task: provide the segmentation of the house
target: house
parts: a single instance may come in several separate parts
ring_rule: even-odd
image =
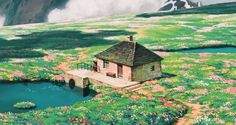
[[[146,48],[138,43],[133,41],[133,37],[131,36],[129,40],[130,41],[124,41],[119,43],[96,55],[95,54],[96,60],[96,68],[97,72],[110,77],[119,78],[128,81],[134,81],[141,82],[161,77],[162,73],[161,72],[161,62],[163,58],[151,51]]]

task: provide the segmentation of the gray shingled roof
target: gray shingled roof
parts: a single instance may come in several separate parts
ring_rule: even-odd
[[[151,51],[146,48],[138,43],[134,42],[131,42],[125,41],[117,44],[98,54],[94,56],[97,58],[105,60],[119,64],[121,64],[133,67],[134,66],[139,66],[145,64],[151,63],[152,62],[159,61],[163,60],[163,58]]]

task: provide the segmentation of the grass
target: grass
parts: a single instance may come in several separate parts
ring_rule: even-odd
[[[161,17],[145,18],[138,18],[130,16],[88,20],[83,20],[79,22],[36,24],[32,26],[19,26],[5,27],[1,28],[0,43],[0,80],[6,81],[29,80],[60,80],[63,76],[64,71],[75,68],[77,63],[82,62],[91,62],[95,54],[127,38],[127,36],[133,34],[136,41],[153,50],[160,49],[176,50],[185,48],[202,47],[217,45],[229,45],[236,46],[235,38],[236,28],[236,14],[213,15],[203,14],[196,14],[194,15],[177,15]],[[161,52],[160,55],[165,59],[163,62],[163,72],[175,75],[175,77],[165,78],[159,80],[146,82],[142,86],[143,93],[132,93],[120,92],[117,90],[112,93],[101,96],[93,100],[75,104],[69,107],[50,108],[45,110],[19,114],[6,113],[3,118],[0,116],[0,121],[11,124],[18,123],[27,123],[36,124],[43,123],[54,124],[58,123],[67,124],[67,123],[76,124],[81,121],[93,124],[103,124],[107,123],[126,124],[135,124],[140,123],[144,124],[161,123],[166,124],[174,122],[184,114],[180,109],[187,109],[179,102],[197,103],[203,105],[202,114],[199,118],[192,119],[198,124],[226,124],[233,125],[235,121],[236,103],[236,95],[224,91],[229,88],[235,87],[236,63],[236,58],[235,53],[220,54],[214,53],[204,54],[206,53],[196,54],[173,52],[174,53]],[[153,91],[156,85],[162,86],[167,90],[157,92]],[[102,94],[113,91],[108,88],[103,89],[99,88],[98,91]],[[164,96],[171,99],[171,104],[161,101]],[[162,122],[162,116],[168,117],[169,122]],[[180,86],[184,90],[177,90]],[[21,37],[21,39],[13,39],[13,38]],[[183,108],[175,108],[179,106]]]
[[[18,102],[20,103],[16,103],[14,106],[14,108],[21,109],[32,109],[36,107],[36,103],[35,105],[33,102]]]
[[[113,93],[99,97],[98,99],[82,102],[84,103],[78,103],[70,107],[50,108],[46,110],[42,111],[35,111],[19,115],[7,115],[13,118],[8,120],[13,124],[18,124],[27,122],[33,124],[39,123],[56,124],[58,123],[63,124],[70,124],[68,123],[76,124],[81,123],[94,124],[161,124],[163,125],[172,123],[176,121],[176,116],[181,116],[186,109],[186,108],[179,103],[173,102],[178,106],[184,108],[181,110],[176,107],[171,107],[163,106],[163,102],[159,100],[148,100],[143,95],[139,95],[140,100],[133,101],[129,99],[132,93],[127,93],[113,92]]]

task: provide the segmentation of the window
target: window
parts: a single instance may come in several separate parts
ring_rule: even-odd
[[[151,71],[155,71],[155,67],[154,64],[151,68]]]
[[[103,68],[109,68],[109,61],[103,60]]]

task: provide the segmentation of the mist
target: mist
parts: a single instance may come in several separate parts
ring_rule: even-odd
[[[0,15],[0,27],[4,26],[5,18],[5,17]]]
[[[86,18],[98,17],[102,17],[116,15],[120,15],[135,14],[147,12],[156,12],[160,7],[164,0],[69,0],[69,1],[64,9],[55,9],[50,12],[48,16],[48,22],[56,22],[69,21],[81,19]]]

